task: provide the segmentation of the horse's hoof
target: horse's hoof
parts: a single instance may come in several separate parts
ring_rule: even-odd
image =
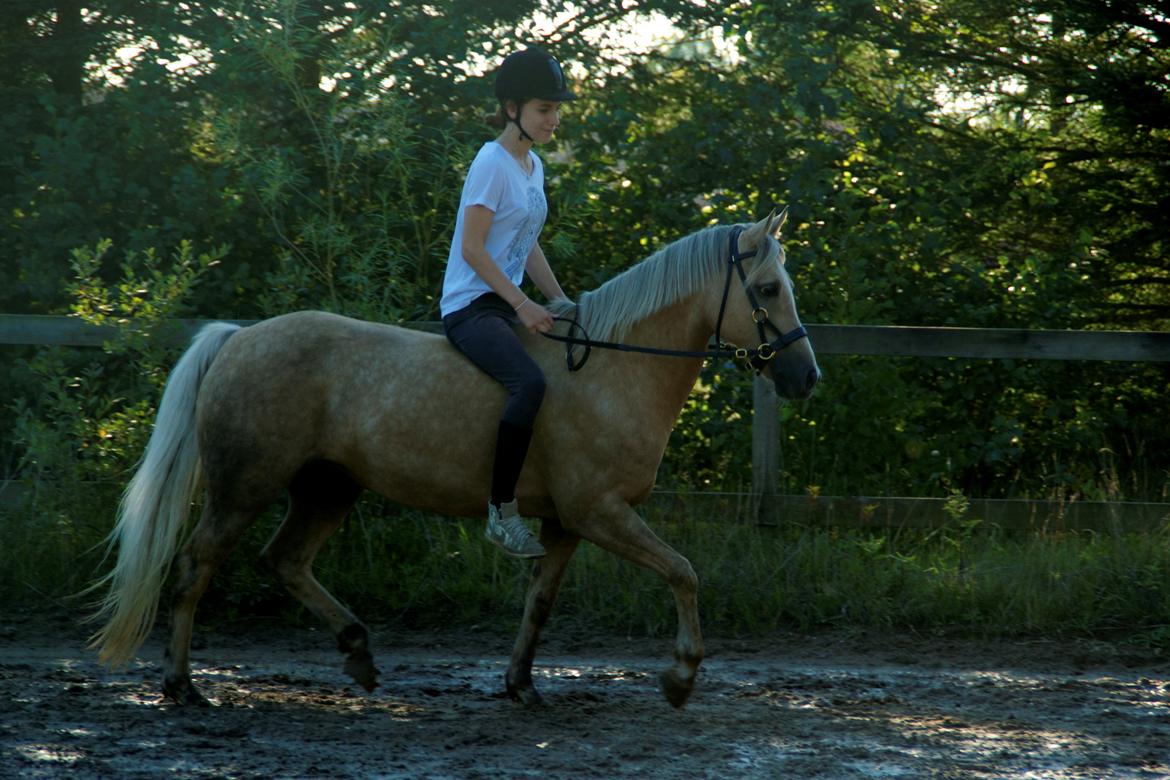
[[[506,686],[509,697],[514,701],[526,706],[532,707],[542,705],[544,700],[534,686],[530,682],[526,684],[515,684],[509,681]]]
[[[190,706],[207,708],[211,706],[210,701],[203,696],[187,677],[176,680],[165,679],[163,686],[163,694],[165,698],[169,699],[179,706]]]
[[[368,692],[372,692],[378,685],[377,679],[379,672],[373,663],[371,654],[363,649],[352,653],[348,656],[344,666],[344,672],[350,676],[355,682]]]
[[[680,708],[685,705],[693,689],[694,683],[694,678],[686,679],[682,678],[674,668],[669,668],[660,675],[660,683],[663,694],[671,705],[676,708]]]

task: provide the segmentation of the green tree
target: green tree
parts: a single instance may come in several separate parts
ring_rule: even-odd
[[[289,0],[264,4],[107,0],[86,4],[22,0],[0,8],[0,88],[5,100],[0,158],[0,305],[7,311],[61,311],[70,304],[71,250],[113,240],[94,273],[109,286],[119,283],[123,264],[155,247],[229,248],[188,300],[192,312],[217,317],[263,316],[294,308],[328,308],[377,319],[431,317],[464,164],[490,133],[478,120],[491,108],[490,69],[503,53],[527,42],[543,43],[567,63],[581,94],[547,155],[550,199],[546,247],[570,292],[593,287],[665,243],[716,221],[747,221],[779,203],[792,206],[785,241],[803,315],[812,322],[1083,328],[1166,328],[1168,278],[1160,215],[1166,211],[1166,25],[1154,8],[1131,2],[816,1],[580,3],[570,13],[550,1],[445,3]],[[1010,494],[1119,483],[1147,496],[1166,480],[1103,477],[1163,473],[1165,371],[1157,368],[843,359],[825,360],[828,375],[814,401],[785,410],[785,489]],[[663,479],[733,488],[747,480],[733,453],[744,452],[749,428],[726,411],[747,409],[750,384],[728,365],[713,365],[683,419]],[[669,45],[635,49],[618,32],[651,12],[669,17],[678,31]],[[15,395],[37,396],[33,380],[8,380]]]

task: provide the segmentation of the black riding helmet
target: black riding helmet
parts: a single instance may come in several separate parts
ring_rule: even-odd
[[[511,99],[518,102],[527,99],[537,99],[558,102],[574,100],[577,96],[568,88],[563,70],[555,58],[540,48],[531,47],[507,56],[497,70],[495,80],[495,94],[501,101]]]
[[[497,70],[495,80],[495,94],[503,107],[505,100],[513,100],[519,105],[530,99],[563,102],[578,99],[568,87],[563,70],[555,58],[541,48],[531,47],[507,56]],[[516,123],[522,136],[533,141],[520,124],[519,112],[515,118],[505,112],[508,120]]]

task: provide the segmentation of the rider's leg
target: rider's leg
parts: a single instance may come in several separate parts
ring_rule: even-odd
[[[522,557],[538,557],[544,554],[543,548],[524,524],[518,513],[515,491],[531,441],[533,426],[545,392],[545,379],[542,371],[524,349],[514,330],[515,317],[501,300],[504,310],[489,298],[477,301],[465,310],[444,319],[445,330],[450,341],[477,366],[507,389],[508,397],[499,423],[493,467],[487,534],[489,539],[510,554]]]

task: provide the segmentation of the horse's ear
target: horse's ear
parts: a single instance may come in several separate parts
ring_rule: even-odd
[[[786,221],[788,212],[788,208],[786,205],[779,215],[776,216],[774,208],[770,216],[770,222],[766,232],[774,238],[778,238],[781,229]]]
[[[768,234],[771,222],[775,215],[774,209],[769,215],[746,229],[742,234],[740,239],[741,245],[746,248],[759,246],[764,236]]]

